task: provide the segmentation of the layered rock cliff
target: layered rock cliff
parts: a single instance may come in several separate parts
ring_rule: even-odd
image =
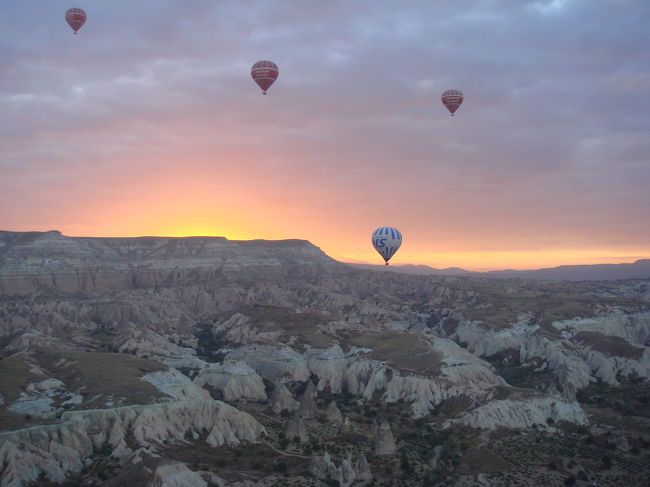
[[[313,272],[325,268],[339,265],[307,241],[296,240],[274,241],[230,241],[222,237],[198,237],[176,238],[154,237],[126,238],[99,238],[67,237],[56,231],[44,232],[0,232],[0,294],[25,295],[38,291],[47,290],[69,293],[104,293],[115,290],[164,287],[171,285],[196,284],[209,281],[220,275],[245,271],[251,279],[257,274],[281,277],[290,273]],[[199,308],[203,304],[200,297],[194,304]]]

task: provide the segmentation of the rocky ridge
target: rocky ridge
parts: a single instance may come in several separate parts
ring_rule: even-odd
[[[236,445],[242,442],[256,442],[266,433],[264,427],[249,415],[221,402],[210,400],[197,399],[149,406],[129,406],[121,408],[63,413],[61,423],[0,434],[0,461],[4,466],[0,479],[2,487],[17,487],[36,480],[42,472],[48,480],[61,483],[70,472],[79,472],[93,452],[107,446],[111,449],[111,455],[120,458],[130,457],[139,449],[154,452],[166,442],[182,442],[187,435],[198,435],[203,430],[208,431],[206,442],[211,446]],[[129,438],[133,439],[134,444],[129,444]]]

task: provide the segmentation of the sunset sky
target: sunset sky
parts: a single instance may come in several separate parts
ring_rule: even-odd
[[[4,0],[0,18],[0,230],[59,230],[70,236],[213,235],[236,239],[305,238],[339,261],[383,263],[370,244],[371,232],[382,225],[401,229],[405,242],[391,262],[472,269],[537,268],[555,265],[630,262],[650,254],[650,0],[157,0],[153,1],[95,0]],[[265,58],[278,64],[281,75],[265,97],[250,77],[250,65]],[[439,101],[442,90],[460,88],[466,100],[453,119]],[[87,24],[74,36],[63,17],[68,7],[81,7],[89,14]]]

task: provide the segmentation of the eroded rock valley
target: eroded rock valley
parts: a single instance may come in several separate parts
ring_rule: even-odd
[[[455,486],[584,485],[596,480],[602,485],[646,486],[650,465],[650,281],[557,282],[410,275],[357,269],[335,261],[307,241],[231,241],[221,238],[69,238],[57,232],[0,233],[0,485],[214,486],[355,485]]]

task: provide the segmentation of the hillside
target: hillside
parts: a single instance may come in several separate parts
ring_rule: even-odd
[[[632,263],[612,264],[576,265],[565,265],[556,267],[533,270],[504,270],[481,272],[469,271],[455,267],[443,269],[438,269],[423,265],[395,265],[387,267],[381,265],[359,264],[349,264],[355,268],[371,270],[399,272],[414,275],[460,276],[507,279],[517,278],[521,279],[559,281],[597,281],[643,279],[650,279],[650,259],[641,259]]]
[[[357,269],[334,261],[310,243],[302,240],[241,242],[212,237],[70,238],[56,232],[32,233],[1,232],[0,239],[0,453],[2,486],[43,485],[66,480],[77,485],[161,485],[182,478],[186,485],[353,485],[476,485],[477,478],[496,486],[531,482],[557,485],[569,478],[643,486],[650,444],[650,418],[647,413],[650,369],[650,281],[564,282],[415,275]]]

